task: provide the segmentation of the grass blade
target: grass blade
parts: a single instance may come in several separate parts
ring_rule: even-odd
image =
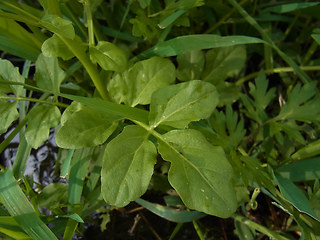
[[[10,213],[15,219],[26,233],[31,237],[36,240],[41,240],[45,239],[50,240],[56,240],[57,238],[50,230],[40,219],[37,215],[24,194],[18,185],[14,178],[11,170],[8,170],[4,173],[0,173],[0,197],[4,205]]]

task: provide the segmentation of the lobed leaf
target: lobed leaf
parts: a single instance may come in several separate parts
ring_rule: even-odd
[[[64,112],[61,119],[61,126],[58,130],[56,134],[56,142],[59,147],[73,149],[81,148],[86,147],[91,147],[99,145],[105,142],[109,136],[110,136],[118,125],[117,121],[121,119],[120,117],[110,114],[99,109],[94,109],[86,106],[77,102],[73,102]]]
[[[101,191],[104,199],[107,203],[117,207],[122,207],[127,205],[131,201],[135,200],[145,193],[148,187],[152,175],[157,153],[156,149],[152,142],[148,140],[149,133],[140,127],[136,126],[127,126],[118,136],[108,143],[105,152],[103,165],[101,175]]]
[[[60,86],[65,77],[65,72],[59,67],[57,58],[53,57],[47,57],[42,54],[40,54],[36,62],[36,72],[34,78],[37,82],[37,86],[43,89],[44,89],[56,92],[54,93],[59,93],[60,91]]]
[[[175,189],[187,207],[213,215],[225,218],[230,216],[236,210],[237,204],[234,187],[231,182],[233,175],[233,170],[224,153],[221,147],[212,146],[201,133],[192,129],[187,130],[173,130],[163,135],[163,140],[159,144],[158,150],[164,159],[171,162],[171,166],[168,175],[169,182]]]
[[[152,96],[150,107],[149,121],[151,126],[154,128],[161,124],[179,128],[185,128],[192,121],[196,121],[207,118],[210,116],[218,103],[218,94],[215,87],[212,84],[197,80],[164,87],[156,91]]]
[[[133,107],[139,104],[145,105],[151,103],[151,96],[153,92],[162,87],[170,84],[175,81],[175,68],[173,64],[170,60],[159,57],[154,57],[147,60],[142,61],[138,62],[132,67],[127,71],[121,75],[117,75],[109,82],[108,86],[108,90],[111,96],[113,96],[116,102],[120,103],[122,102]]]
[[[59,108],[55,106],[42,105],[38,105],[31,110],[28,116],[28,125],[25,132],[25,136],[27,141],[30,146],[36,149],[45,141],[49,138],[49,129],[55,127],[59,124],[61,115]]]
[[[95,62],[96,62],[105,70],[109,70],[118,72],[122,72],[126,69],[127,63],[127,57],[125,52],[114,44],[109,42],[103,41],[98,41],[100,42],[96,45],[98,46],[90,47],[89,50],[90,54],[90,58]]]

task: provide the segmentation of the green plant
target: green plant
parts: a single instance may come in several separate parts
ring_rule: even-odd
[[[197,222],[199,218],[208,215],[234,219],[237,235],[242,240],[246,234],[253,240],[258,231],[274,239],[290,239],[293,230],[301,233],[303,239],[315,239],[319,237],[319,142],[316,137],[319,133],[320,100],[317,80],[319,34],[313,19],[317,19],[318,2],[300,2],[295,3],[254,1],[252,6],[245,0],[238,4],[235,0],[221,1],[184,0],[176,1],[101,1],[85,0],[22,2],[3,0],[0,4],[0,50],[22,58],[23,73],[8,60],[0,59],[0,131],[5,134],[13,122],[20,119],[14,129],[0,145],[1,152],[19,132],[20,144],[11,170],[3,168],[0,178],[0,195],[1,203],[0,232],[9,237],[19,239],[55,239],[63,234],[63,239],[70,239],[89,215],[101,210],[106,220],[111,209],[124,207],[134,201],[163,218],[180,223],[192,221],[199,237],[203,239],[205,234]],[[59,148],[59,157],[56,163],[60,176],[68,180],[68,184],[57,183],[39,187],[39,194],[33,191],[34,182],[23,175],[32,148],[36,149],[47,140],[51,128],[56,128],[56,143]],[[274,204],[289,215],[285,229],[279,233],[251,220],[248,211],[255,209],[260,191],[273,200]],[[178,209],[156,205],[139,197],[149,191],[156,190],[165,195],[170,189],[176,193],[172,205]],[[265,74],[278,74],[278,83],[271,82]],[[49,217],[38,210],[48,208],[52,213]],[[307,28],[296,34],[292,28]],[[51,230],[43,223],[55,223]],[[35,63],[34,75],[28,72],[33,69],[30,63]],[[29,196],[33,209],[28,203],[25,194]],[[24,180],[19,186],[14,178]],[[303,23],[305,19],[310,23],[308,27]],[[297,50],[300,41],[304,45]]]

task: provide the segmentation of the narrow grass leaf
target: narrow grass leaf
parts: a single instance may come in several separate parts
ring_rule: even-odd
[[[153,56],[164,56],[162,57],[174,56],[193,50],[207,49],[232,46],[246,44],[262,43],[266,43],[266,42],[258,38],[243,36],[228,36],[224,37],[216,35],[204,34],[200,35],[191,35],[178,37],[164,42],[159,43],[153,47],[143,52],[135,58],[141,59],[142,58],[149,58]]]
[[[69,179],[68,198],[68,202],[71,204],[79,204],[81,200],[81,197],[83,189],[85,177],[86,177],[88,172],[88,168],[92,155],[92,148],[83,148],[81,149],[77,149],[74,153],[72,159],[70,170]]]
[[[168,178],[170,183],[175,189],[187,207],[193,209],[223,218],[229,217],[236,210],[237,204],[234,188],[231,182],[233,171],[231,166],[226,157],[222,148],[211,145],[201,133],[192,129],[186,130],[173,130],[163,135],[163,140],[160,141],[158,149],[162,157],[167,161],[171,162]]]
[[[184,9],[180,9],[169,16],[167,17],[158,24],[159,28],[163,29],[167,28],[167,27],[175,22],[180,16],[186,12],[188,12]]]
[[[20,131],[19,135],[20,135],[19,141],[19,145],[16,154],[13,164],[13,168],[12,169],[13,173],[16,178],[21,178],[26,168],[27,164],[31,151],[32,147],[28,144],[27,140],[26,140],[24,132]]]
[[[320,140],[317,140],[317,141],[310,143],[306,146],[300,149],[290,157],[294,160],[298,160],[312,157],[316,156],[320,154]]]
[[[320,157],[316,157],[314,158],[310,158],[301,160],[297,162],[286,165],[281,166],[275,170],[276,173],[282,177],[288,179],[293,182],[301,182],[315,180],[320,178]]]
[[[153,168],[156,161],[156,156],[157,152],[153,143],[148,140],[149,132],[138,126],[132,125],[124,128],[121,134],[108,143],[105,151],[101,175],[101,190],[104,200],[109,204],[118,207],[126,206],[129,202],[135,200],[147,191],[153,172]]]
[[[263,12],[269,12],[282,13],[286,13],[298,10],[305,8],[311,7],[315,6],[319,4],[319,2],[302,2],[300,3],[288,3],[286,4],[280,3],[277,5],[267,8],[263,9]]]
[[[194,80],[187,82],[163,87],[156,91],[152,96],[150,107],[150,113],[149,117],[150,125],[154,128],[161,124],[162,124],[178,128],[184,128],[192,121],[196,121],[207,118],[210,116],[218,103],[218,93],[213,85],[199,80]]]
[[[0,232],[5,234],[13,239],[22,240],[33,239],[25,233],[19,225],[19,223],[11,216],[0,216]]]
[[[140,199],[138,199],[134,201],[160,217],[170,221],[179,223],[190,222],[206,216],[206,214],[201,212],[195,211],[184,211],[178,210],[157,204],[155,204],[139,198]]]
[[[298,210],[303,213],[307,214],[316,220],[320,221],[316,215],[309,202],[306,196],[302,193],[300,189],[289,180],[278,175],[276,175],[276,179],[278,183],[281,192],[284,198],[288,201]]]
[[[36,214],[34,210],[14,178],[11,170],[8,170],[4,173],[0,173],[0,198],[6,208],[9,212],[15,219],[27,234],[31,237],[36,240],[41,240],[45,239],[52,240],[50,239],[57,240],[57,238],[50,230],[40,219]]]

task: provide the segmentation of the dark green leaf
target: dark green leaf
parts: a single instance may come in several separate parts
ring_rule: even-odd
[[[176,190],[187,207],[223,218],[229,217],[236,210],[237,202],[233,185],[231,183],[231,179],[233,175],[233,171],[231,166],[226,157],[222,148],[211,145],[201,133],[195,130],[190,129],[188,130],[174,130],[163,135],[163,140],[159,144],[158,150],[164,159],[171,162],[168,178],[170,183]]]
[[[104,200],[109,204],[119,207],[126,206],[131,201],[135,200],[146,192],[153,172],[153,168],[156,161],[156,156],[157,152],[155,147],[152,142],[148,140],[149,133],[143,129],[137,126],[126,126],[122,132],[108,144],[105,151],[104,160],[101,176],[102,185],[101,189]]]
[[[294,11],[301,9],[310,7],[315,6],[319,4],[319,2],[302,2],[298,3],[286,3],[288,4],[279,3],[278,5],[264,9],[263,11],[266,12],[285,13],[286,13]]]
[[[194,50],[178,55],[177,58],[178,65],[177,72],[177,78],[181,81],[187,81],[199,79],[203,70],[205,62],[204,53],[200,50]]]

